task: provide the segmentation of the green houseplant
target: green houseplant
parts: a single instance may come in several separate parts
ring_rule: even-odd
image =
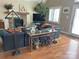
[[[9,10],[13,8],[13,5],[11,4],[5,4],[4,7],[9,13]]]
[[[49,13],[49,8],[45,5],[47,4],[40,2],[42,3],[37,4],[34,9],[34,11],[40,14],[46,18],[48,17]]]

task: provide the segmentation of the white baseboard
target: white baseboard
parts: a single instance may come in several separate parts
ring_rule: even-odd
[[[70,33],[63,31],[60,32],[69,36],[69,37],[78,38],[79,38],[79,36],[74,35]]]
[[[72,35],[70,33],[63,31],[60,32],[67,35]]]

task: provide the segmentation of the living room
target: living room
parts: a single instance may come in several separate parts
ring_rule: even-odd
[[[77,59],[79,58],[78,56],[79,46],[78,48],[79,42],[79,29],[78,22],[79,10],[79,0],[15,0],[1,0],[0,3],[0,58],[3,59]]]

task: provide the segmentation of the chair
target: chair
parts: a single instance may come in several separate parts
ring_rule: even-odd
[[[43,45],[41,46],[45,45],[49,45],[50,43],[50,38],[47,36],[43,37],[39,37],[40,45]]]

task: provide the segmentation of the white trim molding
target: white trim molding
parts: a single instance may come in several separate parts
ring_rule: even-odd
[[[63,31],[61,31],[61,33],[69,36],[70,37],[74,38],[78,38],[79,40],[79,36],[74,35],[70,33]]]
[[[47,0],[25,0],[23,1],[32,2],[36,2],[40,3],[41,2],[46,3]]]

